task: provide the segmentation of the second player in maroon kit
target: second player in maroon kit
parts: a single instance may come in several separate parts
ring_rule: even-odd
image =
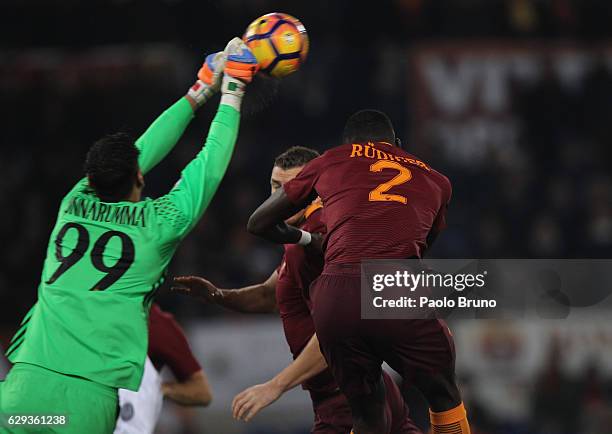
[[[340,391],[320,352],[316,338],[314,324],[305,296],[311,283],[319,276],[323,268],[323,258],[320,251],[287,243],[281,265],[264,284],[233,290],[221,290],[201,278],[177,278],[178,282],[191,288],[193,294],[202,296],[208,300],[232,309],[244,312],[261,312],[279,310],[287,342],[295,361],[268,383],[254,386],[237,395],[234,401],[234,415],[242,419],[250,420],[259,410],[275,401],[281,394],[299,384],[310,393],[315,417],[312,433],[324,434],[341,433],[348,434],[353,424],[350,407],[346,398]],[[392,434],[416,434],[421,432],[408,417],[408,410],[398,389],[392,379],[385,372],[386,396],[387,404],[385,411],[392,423]],[[316,233],[325,233],[325,226],[321,219],[324,211],[317,200],[289,220],[306,231]],[[295,167],[283,163],[285,153],[278,158],[272,176],[273,191],[276,178],[277,188],[297,174],[306,161],[296,160],[301,163]],[[288,153],[299,153],[301,148],[291,148]],[[279,176],[278,167],[284,169]]]
[[[153,303],[150,309],[148,321],[149,336],[147,356],[151,363],[145,362],[145,371],[139,390],[135,392],[119,390],[119,416],[115,430],[115,434],[147,434],[153,432],[161,409],[163,398],[167,398],[182,406],[208,406],[212,399],[212,392],[206,376],[199,362],[195,357],[184,333],[181,327],[171,314],[162,310],[158,304]],[[164,367],[168,368],[174,377],[174,381],[162,382],[160,374]]]
[[[346,124],[343,145],[331,149],[305,166],[303,170],[259,207],[251,217],[248,227],[251,232],[278,243],[311,244],[312,234],[287,225],[284,218],[319,196],[324,204],[327,233],[325,239],[325,264],[323,273],[311,287],[312,313],[321,349],[342,391],[349,399],[357,433],[388,433],[390,424],[384,417],[384,389],[381,366],[384,360],[403,377],[406,384],[415,384],[429,400],[433,433],[469,433],[465,412],[454,378],[454,344],[446,324],[440,320],[361,320],[360,264],[363,259],[396,259],[421,258],[425,251],[445,225],[446,210],[451,196],[451,185],[447,178],[414,156],[395,145],[395,134],[388,118],[380,112],[368,110],[356,113]]]
[[[283,324],[285,335],[294,359],[298,358],[315,333],[314,324],[306,298],[311,284],[322,273],[324,261],[320,252],[304,248],[295,244],[287,244],[279,271],[276,286],[276,301]],[[340,391],[329,368],[325,368],[322,372],[302,382],[302,387],[310,393],[315,417],[314,433],[348,433],[352,427],[352,416],[347,399]],[[397,386],[389,375],[383,372],[386,387],[387,409],[388,417],[392,422],[391,433],[398,434],[421,433],[408,417],[408,410]],[[315,203],[307,208],[304,215],[305,219],[300,228],[313,233],[325,233],[326,229],[322,220],[322,205]]]
[[[167,365],[178,382],[174,383],[164,383],[163,390],[166,396],[180,403],[191,404],[199,403],[203,405],[208,405],[212,398],[208,381],[200,364],[195,357],[181,327],[170,313],[164,311],[154,302],[149,312],[149,337],[148,356],[159,373]],[[198,391],[197,395],[191,391]]]

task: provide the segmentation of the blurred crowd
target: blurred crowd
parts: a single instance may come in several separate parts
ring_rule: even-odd
[[[605,41],[611,34],[612,3],[602,0],[405,0],[371,2],[337,1],[282,2],[269,0],[190,1],[186,0],[7,1],[0,16],[0,117],[2,124],[0,170],[0,236],[3,245],[0,263],[0,319],[5,339],[34,300],[48,239],[61,198],[82,175],[82,164],[89,145],[103,134],[125,129],[137,136],[165,108],[186,91],[205,53],[220,47],[259,14],[279,9],[299,17],[307,25],[312,41],[310,57],[301,72],[281,82],[277,97],[266,104],[253,97],[245,110],[235,156],[218,193],[202,221],[181,246],[169,274],[202,274],[222,287],[236,287],[265,279],[277,267],[281,251],[245,233],[247,217],[269,194],[269,174],[274,157],[292,144],[323,150],[338,143],[344,120],[358,108],[373,107],[387,111],[410,151],[413,121],[407,67],[410,49],[423,43],[453,38],[520,41],[563,40],[578,44]],[[509,165],[494,158],[463,171],[442,155],[429,155],[428,163],[450,176],[455,191],[448,217],[449,226],[431,253],[438,257],[606,258],[612,257],[612,75],[604,62],[593,65],[580,88],[569,89],[553,78],[543,78],[517,93],[512,108],[520,126],[520,164]],[[534,406],[542,425],[523,432],[555,434],[604,432],[575,430],[576,419],[559,421],[555,416],[577,417],[576,407],[589,414],[601,404],[610,407],[610,388],[592,369],[574,382],[555,369],[555,350],[551,350],[550,366],[543,369]],[[146,193],[151,196],[163,195],[178,178],[180,171],[202,144],[215,108],[205,107],[169,158],[147,177]],[[166,291],[161,300],[182,318],[233,314],[193,303]],[[473,410],[483,434],[504,432]]]
[[[328,42],[329,38],[375,44],[382,37],[397,38],[397,43],[419,39],[466,37],[506,38],[511,37],[548,38],[567,38],[592,41],[608,37],[612,6],[606,0],[386,0],[375,3],[346,0],[313,0],[308,2],[269,0],[150,0],[92,0],[86,3],[75,0],[52,0],[45,2],[34,0],[4,0],[3,5],[3,43],[13,47],[59,45],[77,48],[101,43],[167,41],[191,44],[218,35],[224,28],[241,29],[245,23],[266,12],[281,11],[293,14],[303,20],[317,40]]]
[[[566,369],[567,355],[564,351],[562,342],[553,334],[548,342],[541,342],[547,348],[544,362],[531,378],[515,381],[508,381],[506,387],[511,390],[526,389],[525,411],[528,417],[520,418],[512,418],[509,414],[501,417],[492,414],[484,397],[475,393],[473,385],[474,376],[464,376],[461,380],[467,406],[470,410],[470,419],[473,434],[607,434],[612,432],[612,378],[602,371],[602,366],[593,359],[582,369],[573,371]],[[521,400],[518,393],[517,400]],[[491,382],[498,381],[492,378]]]

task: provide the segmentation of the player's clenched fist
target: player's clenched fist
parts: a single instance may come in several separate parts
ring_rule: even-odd
[[[180,277],[175,277],[174,280],[175,285],[171,286],[171,290],[183,293],[210,303],[217,303],[222,297],[221,291],[213,284],[204,278],[192,276],[184,276]]]
[[[249,83],[253,78],[259,69],[259,65],[254,55],[244,42],[240,38],[235,37],[226,45],[224,52],[226,56],[225,74],[240,80],[245,83]]]
[[[234,38],[226,46],[224,52],[225,59],[224,70],[224,76],[221,85],[221,104],[228,105],[240,111],[240,108],[246,84],[251,82],[259,67],[256,58],[240,38]]]
[[[224,52],[219,52],[208,55],[203,65],[198,72],[198,79],[190,89],[187,94],[195,103],[197,107],[201,106],[220,89],[226,60],[226,56]]]
[[[236,37],[228,43],[223,51],[208,55],[204,63],[198,72],[197,80],[189,90],[187,95],[194,101],[197,107],[201,106],[217,92],[221,89],[222,94],[228,96],[221,102],[239,109],[246,84],[250,83],[259,69],[259,65],[255,57],[243,41]]]

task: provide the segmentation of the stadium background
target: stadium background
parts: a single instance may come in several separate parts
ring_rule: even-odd
[[[184,243],[172,264],[171,274],[202,274],[224,288],[262,281],[278,265],[280,250],[245,233],[247,216],[269,193],[268,179],[273,157],[289,146],[299,144],[322,150],[337,143],[345,118],[358,108],[377,107],[389,113],[408,148],[451,177],[455,190],[447,229],[430,255],[441,257],[538,258],[610,258],[612,251],[612,3],[602,0],[492,0],[298,1],[242,0],[205,1],[171,0],[60,1],[4,0],[0,16],[0,110],[2,151],[0,193],[0,341],[5,343],[34,299],[45,248],[60,198],[82,174],[82,163],[90,143],[103,134],[121,129],[138,134],[171,102],[185,93],[206,53],[219,49],[259,14],[279,10],[301,18],[311,37],[311,55],[301,71],[282,82],[277,100],[267,109],[243,118],[237,149],[229,171],[204,219]],[[612,432],[612,326],[606,323],[546,323],[467,322],[453,325],[459,354],[458,366],[475,433],[600,434]],[[277,318],[262,316],[254,318],[195,303],[178,295],[163,294],[159,302],[178,317],[187,330],[215,390],[215,401],[210,409],[185,411],[166,403],[159,432],[244,433],[305,433],[309,430],[310,410],[306,395],[298,389],[246,425],[230,421],[230,398],[245,387],[265,380],[290,360]],[[201,144],[215,108],[207,107],[196,119],[172,155],[147,177],[147,195],[163,195]],[[422,424],[427,418],[421,399],[413,397],[413,415]]]

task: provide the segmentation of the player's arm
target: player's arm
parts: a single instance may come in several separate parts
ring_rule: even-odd
[[[312,337],[304,349],[296,359],[282,371],[269,381],[265,383],[253,386],[236,395],[232,403],[232,410],[234,418],[240,420],[249,421],[261,410],[270,405],[282,396],[284,393],[320,373],[327,368],[327,364],[320,350],[318,338],[315,333]]]
[[[165,397],[181,405],[192,406],[208,406],[212,400],[212,391],[205,373],[200,369],[185,380],[180,382],[170,382],[162,384],[162,392]]]
[[[227,60],[225,66],[225,71],[221,86],[222,95],[219,107],[210,128],[204,147],[198,154],[185,168],[178,183],[162,200],[171,202],[175,212],[181,216],[182,224],[177,225],[178,236],[183,236],[195,225],[209,204],[217,189],[224,175],[229,164],[237,137],[240,118],[240,107],[246,83],[251,80],[257,69],[257,60],[239,38],[234,38],[226,48]]]
[[[154,122],[136,142],[136,146],[140,150],[139,163],[141,171],[145,174],[159,163],[173,148],[183,134],[189,123],[193,118],[196,111],[219,90],[225,62],[224,52],[208,55],[202,67],[199,71],[197,80],[185,96],[159,116]]]
[[[284,184],[282,188],[278,189],[262,204],[256,209],[249,219],[246,229],[253,234],[279,244],[291,244],[298,243],[305,246],[310,244],[313,236],[307,232],[286,224],[285,220],[303,208],[317,198],[318,194],[315,190],[315,185],[323,165],[323,155],[307,163],[294,179]]]
[[[176,144],[193,118],[197,107],[194,100],[190,96],[185,96],[161,114],[137,140],[136,145],[140,152],[139,159],[139,166],[143,174],[145,174],[158,164],[173,148]]]
[[[264,203],[259,206],[249,219],[247,226],[247,230],[251,233],[278,244],[294,244],[299,242],[304,231],[285,223],[284,220],[288,218],[296,213],[307,205],[307,200],[302,204],[295,204],[291,202],[282,188],[275,191]]]
[[[200,364],[196,358],[181,327],[171,314],[161,312],[153,306],[150,313],[149,340],[149,354],[152,360],[159,360],[169,367],[176,381],[162,383],[162,391],[163,395],[181,405],[200,406],[208,406],[212,399],[212,392],[206,376]]]
[[[176,285],[172,287],[172,290],[188,294],[204,302],[220,305],[230,310],[245,313],[271,313],[277,311],[276,296],[275,289],[278,277],[276,269],[265,282],[237,289],[222,289],[217,287],[209,281],[200,277],[188,276],[176,277],[174,281]]]
[[[186,95],[163,112],[134,143],[140,152],[138,161],[141,172],[145,174],[155,167],[159,162],[163,160],[176,144],[193,118],[196,111],[200,107],[219,90],[225,61],[223,51],[208,56],[198,74],[198,79],[188,91]],[[86,186],[88,182],[87,178],[82,178],[73,188],[70,193]]]

